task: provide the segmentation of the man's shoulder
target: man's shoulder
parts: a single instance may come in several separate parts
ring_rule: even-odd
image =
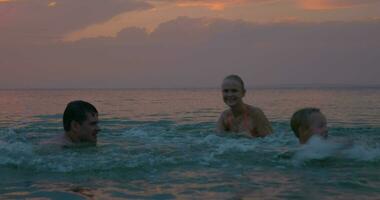
[[[42,145],[50,145],[67,146],[72,144],[72,142],[65,136],[64,132],[63,134],[60,134],[51,138],[40,143]]]

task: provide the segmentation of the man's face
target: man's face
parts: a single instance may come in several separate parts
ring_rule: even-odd
[[[98,125],[98,115],[94,113],[86,113],[87,118],[86,119],[86,120],[81,123],[78,132],[78,136],[81,142],[85,142],[96,143],[97,141],[97,135],[100,130],[99,126]]]

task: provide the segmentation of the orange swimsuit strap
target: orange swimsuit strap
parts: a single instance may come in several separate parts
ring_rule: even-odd
[[[245,110],[244,109],[243,120],[243,124],[246,130],[248,130],[251,134],[253,136],[257,135],[256,131],[253,128],[251,131],[249,124],[249,120],[250,120],[248,112]],[[233,119],[234,117],[232,113],[227,116],[227,129],[231,131],[233,122]]]

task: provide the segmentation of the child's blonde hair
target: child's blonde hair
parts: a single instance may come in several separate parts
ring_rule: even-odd
[[[299,137],[299,128],[301,127],[305,129],[309,129],[310,128],[311,114],[320,112],[320,109],[311,107],[307,107],[309,108],[304,108],[297,111],[292,115],[290,125],[292,130],[296,136],[298,139]]]

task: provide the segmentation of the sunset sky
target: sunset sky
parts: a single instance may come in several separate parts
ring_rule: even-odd
[[[232,73],[241,75],[248,86],[331,85],[380,85],[380,0],[187,0],[0,0],[0,89],[23,88],[192,88],[219,87],[224,76]]]

